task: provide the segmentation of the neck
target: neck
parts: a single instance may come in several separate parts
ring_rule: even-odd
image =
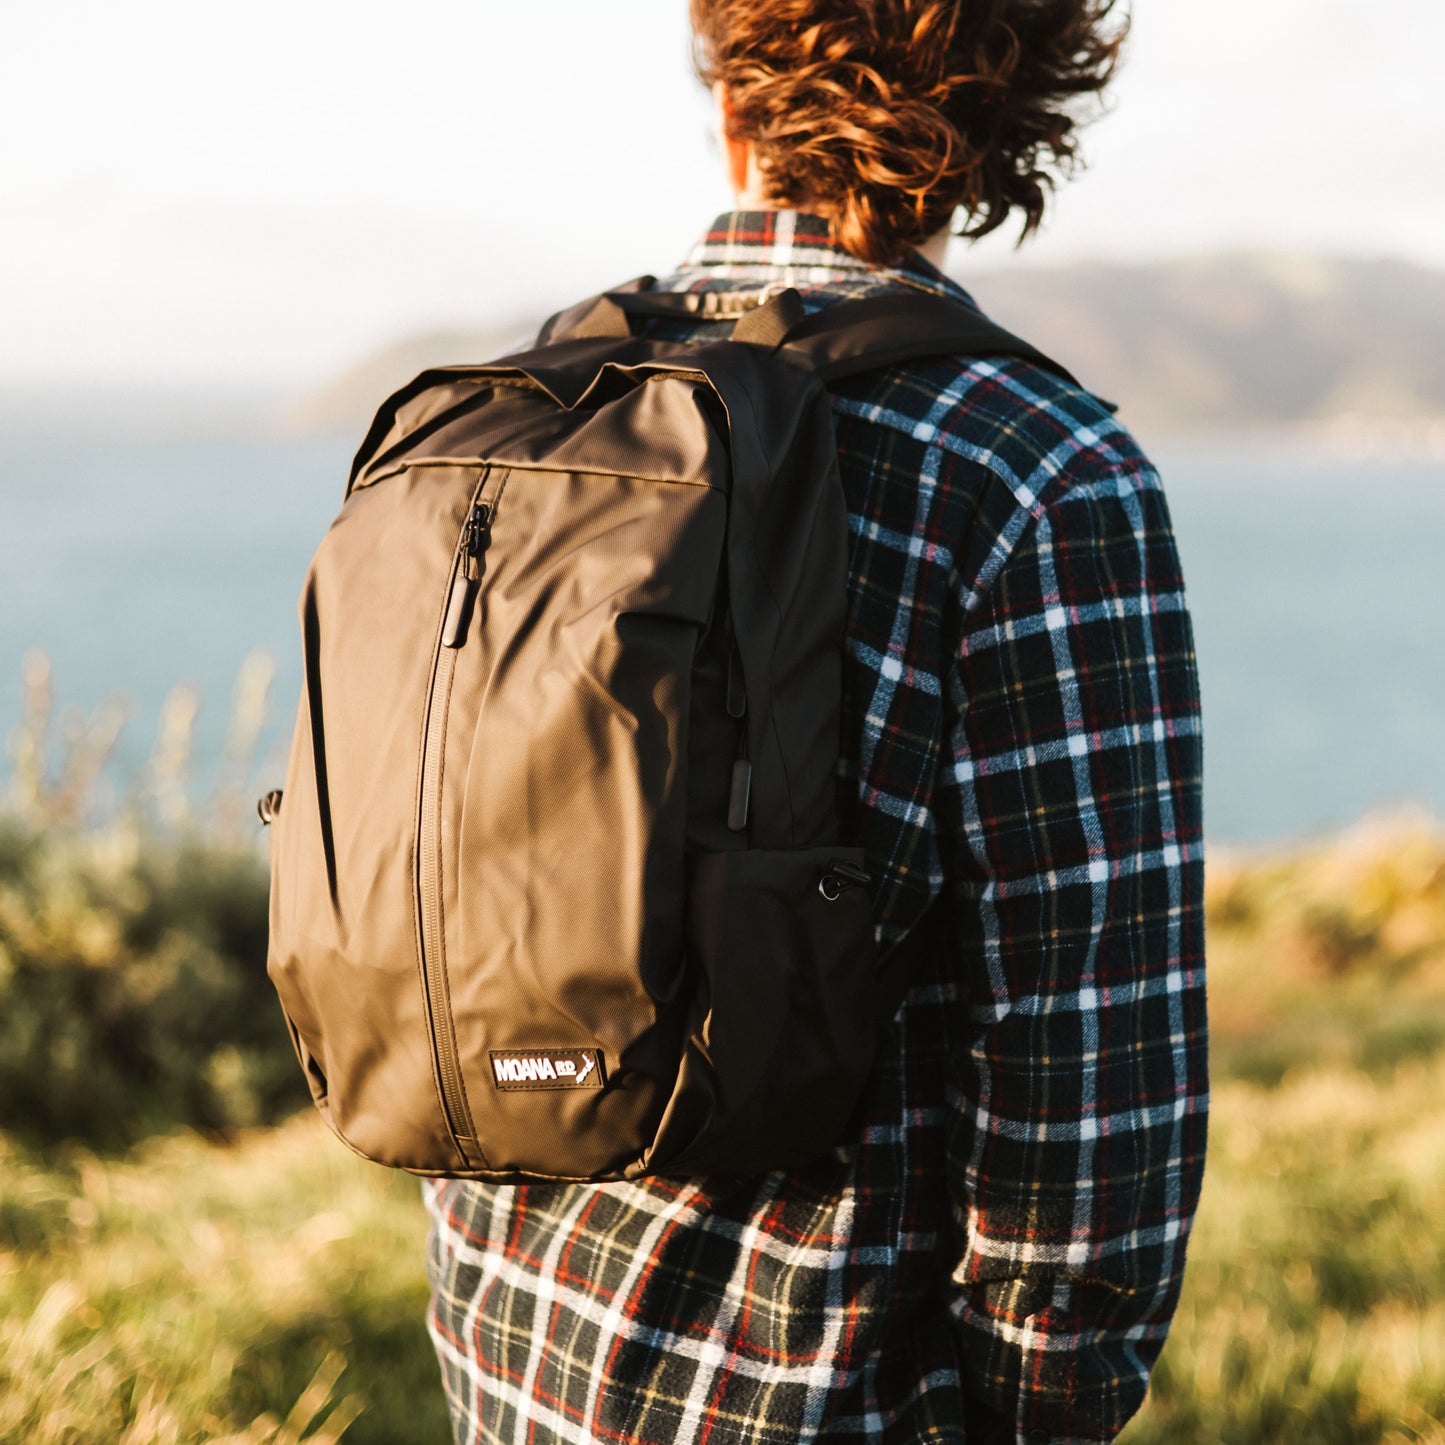
[[[944,268],[951,235],[949,228],[945,226],[922,243],[916,250],[931,264],[941,272]]]
[[[946,225],[916,247],[917,253],[937,270],[944,271],[951,234],[950,228]],[[734,192],[734,208],[740,211],[771,211],[785,208],[762,197],[760,184],[755,183]]]

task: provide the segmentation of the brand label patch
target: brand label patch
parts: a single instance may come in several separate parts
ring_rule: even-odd
[[[490,1051],[490,1058],[496,1086],[499,1090],[519,1090],[601,1088],[603,1084],[601,1051],[584,1049],[539,1049],[530,1050]]]

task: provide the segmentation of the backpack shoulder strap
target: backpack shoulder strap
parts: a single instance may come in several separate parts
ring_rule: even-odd
[[[890,293],[836,303],[806,317],[788,330],[779,349],[780,354],[812,369],[827,382],[909,361],[947,355],[1014,358],[1031,362],[1075,386],[1082,385],[1059,363],[965,304],[940,296]]]

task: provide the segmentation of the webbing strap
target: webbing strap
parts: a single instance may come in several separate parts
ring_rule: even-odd
[[[1077,386],[1081,384],[1065,367],[963,302],[927,293],[891,293],[835,302],[808,316],[798,292],[790,287],[774,294],[723,292],[655,292],[651,277],[642,277],[563,312],[544,329],[542,341],[594,337],[629,337],[631,316],[703,320],[737,319],[732,338],[776,350],[781,356],[815,371],[826,382],[910,361],[942,356],[994,357],[1026,360]]]

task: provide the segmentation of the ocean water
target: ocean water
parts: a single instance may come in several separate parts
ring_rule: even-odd
[[[1445,816],[1445,463],[1342,460],[1216,447],[1205,453],[1158,454],[1186,576],[1199,656],[1205,725],[1206,829],[1221,841],[1257,841],[1342,826],[1369,809],[1417,803]]]
[[[1195,624],[1205,705],[1206,823],[1212,841],[1259,842],[1343,826],[1371,808],[1416,801],[1445,815],[1445,464],[1348,461],[1242,444],[1160,450],[1159,456],[1181,549]],[[258,755],[256,787],[278,785],[300,678],[294,608],[307,560],[341,499],[351,446],[343,442],[41,435],[0,428],[0,732],[8,732],[22,709],[22,657],[35,648],[52,658],[56,701],[77,720],[111,698],[123,698],[130,714],[112,769],[122,777],[151,754],[164,697],[179,683],[193,684],[204,699],[195,734],[199,786],[221,747],[237,675],[246,656],[261,648],[277,663],[271,715]]]

